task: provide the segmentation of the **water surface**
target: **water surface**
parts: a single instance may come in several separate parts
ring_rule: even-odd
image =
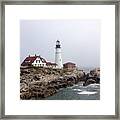
[[[43,99],[48,100],[99,100],[100,98],[100,84],[91,84],[87,86],[83,86],[83,85],[82,81],[81,83],[79,83],[71,87],[64,88],[60,89],[58,93],[57,93],[52,96],[45,98]]]

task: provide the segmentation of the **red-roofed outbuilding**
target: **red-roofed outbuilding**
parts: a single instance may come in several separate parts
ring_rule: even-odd
[[[63,64],[63,68],[68,69],[75,69],[76,68],[76,64],[71,62],[66,62],[68,63]]]

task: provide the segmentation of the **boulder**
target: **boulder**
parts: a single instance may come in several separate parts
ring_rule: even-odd
[[[96,80],[90,79],[89,79],[83,83],[83,86],[86,86],[90,84],[96,83]]]

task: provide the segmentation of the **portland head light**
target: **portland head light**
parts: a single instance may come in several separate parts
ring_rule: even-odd
[[[57,68],[61,68],[59,69],[63,68],[62,59],[61,52],[61,48],[60,41],[58,40],[56,41],[55,54],[55,63],[57,64]]]

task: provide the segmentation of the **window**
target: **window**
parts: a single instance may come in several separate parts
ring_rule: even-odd
[[[36,63],[40,63],[40,60],[36,60]]]

